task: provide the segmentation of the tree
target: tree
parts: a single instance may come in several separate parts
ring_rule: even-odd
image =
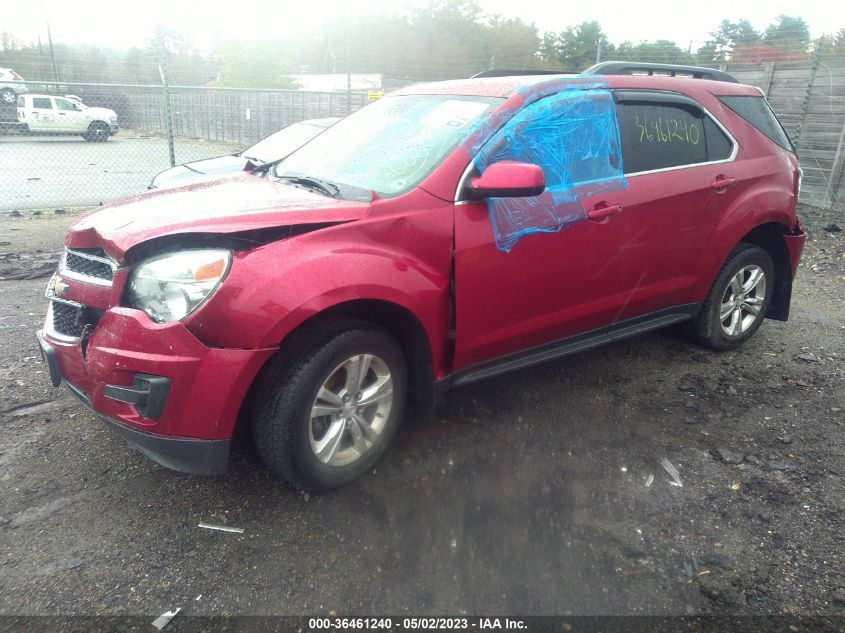
[[[807,55],[811,40],[808,25],[802,18],[779,15],[775,23],[768,26],[762,37],[764,43],[792,56],[801,58]]]
[[[506,19],[499,16],[494,16],[488,20],[484,33],[484,52],[493,61],[495,66],[499,68],[517,68],[528,69],[537,67],[538,62],[538,50],[540,46],[540,41],[537,28],[533,24],[529,25],[518,18]]]
[[[674,42],[666,40],[658,40],[656,41],[642,41],[637,44],[627,41],[622,43],[616,48],[614,58],[623,61],[628,61],[660,63],[688,64],[693,62],[693,56],[686,50],[682,49]]]
[[[545,61],[564,69],[575,71],[581,71],[594,64],[597,57],[599,45],[602,49],[602,59],[608,59],[612,57],[615,49],[603,32],[600,25],[597,21],[588,21],[569,28],[559,34],[549,37],[548,33],[544,36],[543,45],[543,54]]]
[[[825,42],[825,47],[823,51],[827,54],[840,56],[845,55],[845,28],[842,28]]]
[[[217,79],[212,85],[227,87],[255,87],[288,89],[296,86],[288,74],[288,66],[285,60],[283,47],[278,43],[270,40],[249,42],[227,40],[218,43],[214,54],[221,64]]]
[[[723,20],[716,31],[710,32],[711,39],[706,42],[698,51],[697,56],[698,60],[703,63],[714,63],[725,62],[731,59],[735,49],[739,46],[746,46],[755,44],[760,41],[760,35],[753,27],[748,20],[741,20],[737,22],[732,22],[728,20]]]

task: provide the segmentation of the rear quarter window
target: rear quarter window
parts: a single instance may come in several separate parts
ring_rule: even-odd
[[[718,98],[726,106],[782,148],[794,152],[794,148],[783,128],[766,100],[761,96],[723,96]]]

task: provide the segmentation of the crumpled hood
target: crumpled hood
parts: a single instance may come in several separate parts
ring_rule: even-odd
[[[66,246],[80,248],[102,248],[119,261],[131,247],[154,238],[182,233],[211,233],[226,234],[265,228],[353,221],[365,217],[370,203],[339,200],[267,179],[241,173],[235,176],[196,183],[172,189],[148,191],[104,206],[82,217],[70,227],[65,240]]]

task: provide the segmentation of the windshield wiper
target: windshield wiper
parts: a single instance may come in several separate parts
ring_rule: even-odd
[[[335,184],[331,182],[314,177],[307,176],[284,175],[286,176],[278,176],[278,179],[284,181],[309,189],[321,192],[330,197],[335,198],[340,197],[340,188]]]

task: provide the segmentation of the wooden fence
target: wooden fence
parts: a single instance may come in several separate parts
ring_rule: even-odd
[[[842,173],[845,162],[845,58],[832,58],[811,62],[785,62],[750,65],[728,65],[724,68],[742,82],[761,87],[797,149],[804,175],[801,201],[828,208],[845,206],[845,178]]]

